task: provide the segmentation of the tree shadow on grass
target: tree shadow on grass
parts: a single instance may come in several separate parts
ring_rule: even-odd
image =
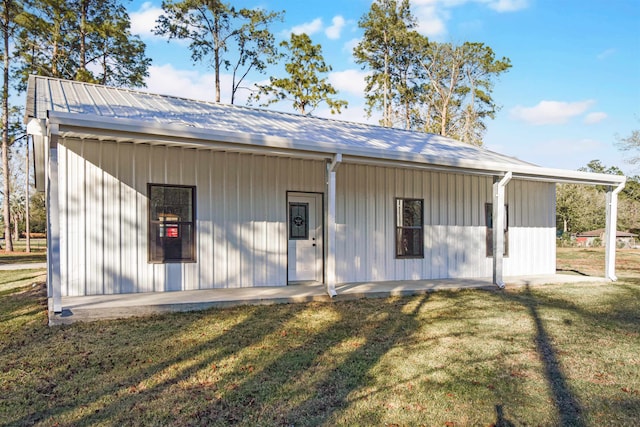
[[[308,304],[243,308],[142,319],[134,325],[126,321],[104,322],[100,328],[97,324],[80,324],[49,331],[47,347],[55,348],[65,342],[69,360],[40,379],[30,394],[39,400],[22,418],[11,420],[14,425],[30,425],[41,422],[80,425],[110,424],[117,425],[153,424],[158,425],[318,425],[348,405],[348,394],[376,381],[371,369],[393,347],[410,336],[419,325],[416,315],[429,296],[425,295],[414,299],[402,298],[389,299],[382,305],[379,299],[368,305],[366,300],[328,304]],[[217,319],[228,319],[243,314],[244,318],[220,333],[197,343],[181,347],[168,358],[157,354],[158,361],[149,360],[162,347],[179,345],[180,332]],[[315,312],[331,313],[332,317],[315,330],[293,322]],[[124,329],[139,329],[139,341],[128,343]],[[100,342],[112,337],[114,353],[106,354]],[[177,335],[172,341],[161,325],[174,322],[170,329]],[[127,373],[114,372],[126,357]],[[374,424],[380,412],[367,415]]]
[[[258,341],[279,326],[278,319],[271,318],[272,323],[256,332],[255,323],[266,318],[264,306],[243,308],[246,317],[213,338],[196,345],[185,345],[175,352],[175,357],[163,358],[153,353],[161,353],[160,348],[174,346],[178,337],[166,337],[166,330],[177,332],[187,330],[207,316],[207,312],[155,316],[144,319],[136,319],[136,324],[132,325],[131,320],[103,322],[101,327],[96,323],[71,325],[48,331],[46,347],[54,348],[64,342],[70,355],[65,362],[66,368],[57,366],[47,373],[47,378],[41,378],[32,394],[36,395],[32,410],[22,418],[11,422],[12,425],[30,425],[47,420],[55,424],[59,418],[71,420],[73,425],[91,425],[109,423],[115,425],[136,424],[134,408],[143,407],[184,379],[188,378],[211,362],[232,355],[237,349]],[[139,389],[139,385],[164,373],[171,372],[151,387]],[[217,312],[219,318],[226,319],[236,315],[234,310]],[[104,340],[112,340],[111,352],[98,352],[97,348],[104,350]],[[122,365],[123,359],[128,361],[127,372],[114,372],[114,368]],[[131,336],[138,337],[138,342],[128,342]],[[50,396],[49,401],[39,401],[44,395]],[[166,322],[174,323],[169,329],[163,326]],[[138,333],[131,335],[132,329],[139,329]],[[79,342],[73,342],[73,336],[78,336]],[[197,363],[188,364],[192,360],[203,360]],[[59,354],[51,359],[58,362]],[[93,376],[91,381],[87,381],[86,376]],[[96,336],[96,330],[100,330],[100,336]],[[68,333],[71,337],[70,341],[65,337]],[[85,334],[93,334],[92,340]],[[103,333],[103,328],[109,332]]]
[[[546,330],[542,319],[538,311],[538,304],[535,297],[532,294],[529,284],[527,284],[522,294],[504,294],[509,299],[517,301],[527,308],[535,326],[535,339],[536,349],[543,366],[544,372],[546,378],[553,396],[553,400],[559,415],[560,425],[565,426],[584,426],[585,424],[581,417],[583,410],[580,403],[569,386],[567,380],[560,363],[557,352],[552,343],[551,338]]]

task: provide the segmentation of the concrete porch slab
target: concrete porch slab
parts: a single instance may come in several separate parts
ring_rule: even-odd
[[[277,287],[265,287],[199,290],[73,297],[62,297],[63,313],[53,313],[51,298],[49,302],[49,325],[69,324],[78,321],[86,321],[122,318],[172,312],[203,310],[214,307],[220,308],[241,305],[254,305],[292,303],[319,301],[331,301],[322,283],[306,283],[306,284]],[[348,283],[336,285],[337,296],[332,300],[350,300],[362,298],[376,298],[417,295],[441,290],[480,289],[498,290],[489,277],[475,279],[449,279]],[[505,277],[507,288],[529,285],[534,285],[586,282],[609,282],[606,278],[564,274]]]

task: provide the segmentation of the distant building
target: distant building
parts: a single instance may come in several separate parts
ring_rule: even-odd
[[[604,246],[605,238],[605,229],[599,229],[576,234],[576,239],[577,245],[581,247],[599,247]],[[620,248],[633,248],[635,245],[635,239],[637,235],[629,232],[617,231],[616,234],[616,246]]]

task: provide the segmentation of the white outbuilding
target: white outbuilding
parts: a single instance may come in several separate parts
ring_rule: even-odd
[[[36,188],[46,192],[47,220],[48,291],[55,313],[62,310],[62,297],[243,287],[285,286],[300,282],[323,282],[329,295],[335,295],[335,283],[491,277],[496,285],[503,286],[503,275],[555,274],[556,264],[555,184],[566,182],[607,186],[607,239],[615,239],[617,194],[624,187],[625,177],[537,167],[527,162],[436,135],[230,105],[226,105],[77,82],[32,76],[29,81],[25,117],[34,146]],[[615,281],[615,244],[609,244],[606,259],[606,276]]]

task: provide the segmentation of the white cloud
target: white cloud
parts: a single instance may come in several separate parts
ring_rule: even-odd
[[[446,9],[437,7],[434,5],[425,5],[423,6],[418,6],[415,10],[415,16],[418,22],[417,31],[424,35],[431,37],[441,36],[446,34],[446,26],[445,22],[449,19],[449,13]]]
[[[152,31],[156,25],[156,21],[163,12],[162,8],[155,6],[150,2],[144,2],[138,11],[130,13],[131,25],[131,30],[132,34],[137,34],[143,37],[149,38],[152,37],[156,37]]]
[[[345,19],[342,16],[338,15],[332,19],[332,25],[326,28],[325,31],[326,36],[330,39],[335,40],[340,38],[341,32],[344,27],[346,23]]]
[[[183,70],[175,69],[171,63],[159,66],[153,65],[149,68],[149,76],[146,81],[149,92],[182,97],[193,99],[214,101],[215,97],[215,78],[213,73],[202,73],[192,70]]]
[[[576,102],[546,101],[542,100],[538,105],[531,107],[516,106],[509,112],[512,118],[536,125],[555,124],[562,124],[567,122],[572,118],[582,114],[596,102],[592,100],[588,100]]]
[[[516,11],[521,10],[528,7],[528,0],[489,0],[488,3],[488,7],[498,12],[512,12]]]
[[[317,18],[312,21],[295,26],[288,31],[284,31],[287,36],[291,33],[298,35],[304,33],[310,36],[322,30],[323,26],[322,20],[321,18]]]
[[[330,84],[339,91],[348,93],[363,98],[366,85],[365,78],[368,74],[363,71],[355,69],[349,69],[344,71],[332,72],[328,76]]]
[[[608,116],[606,113],[602,112],[593,112],[588,114],[587,114],[584,120],[585,125],[586,124],[595,124],[600,122],[606,119]]]
[[[599,60],[603,60],[608,58],[616,53],[616,49],[612,48],[608,49],[607,49],[597,55],[597,59]]]
[[[529,0],[413,0],[412,3],[414,7],[413,12],[418,21],[418,26],[417,30],[421,33],[430,37],[436,37],[445,35],[447,31],[446,24],[451,15],[451,10],[472,3],[478,3],[500,13],[514,12],[529,7]]]
[[[350,103],[347,108],[343,108],[340,114],[331,114],[330,109],[323,107],[314,112],[313,115],[319,117],[356,123],[363,123],[376,125],[379,124],[380,118],[376,111],[371,117],[367,116],[366,110],[364,105],[358,105]]]
[[[148,92],[176,96],[196,100],[211,101],[215,101],[215,75],[211,72],[203,72],[191,69],[177,69],[171,64],[166,64],[162,65],[153,65],[149,67],[149,76],[146,81]],[[221,102],[226,103],[230,103],[231,95],[232,75],[227,73],[220,73],[221,87]],[[241,89],[236,92],[234,103],[237,105],[246,105],[250,91],[245,89]],[[244,80],[242,86],[244,88],[252,88],[256,82]],[[262,84],[269,83],[266,79]]]

